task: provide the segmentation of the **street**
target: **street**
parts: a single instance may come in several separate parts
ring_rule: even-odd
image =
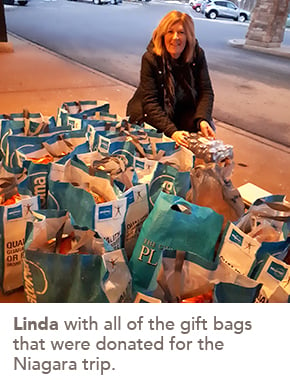
[[[245,38],[248,25],[228,20],[208,20],[185,4],[148,2],[127,2],[117,5],[106,5],[100,6],[89,3],[60,0],[53,1],[31,0],[27,6],[5,9],[7,30],[32,41],[49,49],[135,86],[138,84],[141,57],[151,37],[152,32],[162,17],[170,10],[177,9],[188,13],[194,18],[197,38],[206,53],[215,92],[214,118],[289,147],[290,143],[289,107],[290,99],[290,59],[282,58],[231,47],[228,40]],[[285,31],[284,42],[290,45],[290,31]]]

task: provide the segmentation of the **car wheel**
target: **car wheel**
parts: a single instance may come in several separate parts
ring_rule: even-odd
[[[217,12],[215,11],[210,11],[208,15],[210,19],[216,19],[217,15]]]
[[[201,10],[199,6],[197,6],[195,10],[195,11],[199,13]]]
[[[28,2],[28,0],[19,0],[17,1],[20,6],[25,6]]]
[[[247,16],[244,14],[240,14],[239,18],[237,19],[241,22],[245,22],[247,20]]]

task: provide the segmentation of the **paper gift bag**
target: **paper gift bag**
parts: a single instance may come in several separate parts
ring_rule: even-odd
[[[227,265],[232,269],[238,273],[246,276],[250,275],[256,263],[256,254],[261,245],[257,240],[252,238],[246,234],[242,232],[239,228],[232,223],[228,223],[228,224],[223,234],[222,240],[219,247],[218,253],[220,260]]]
[[[164,293],[164,300],[168,302],[179,302],[184,299],[190,298],[198,295],[205,294],[213,288],[211,282],[218,264],[218,260],[209,260],[195,253],[165,249],[162,254],[162,267],[159,273],[157,280]]]

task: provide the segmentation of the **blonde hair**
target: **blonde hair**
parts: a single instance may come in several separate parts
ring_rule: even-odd
[[[186,45],[182,54],[182,58],[187,63],[191,61],[194,55],[196,39],[195,38],[195,31],[194,24],[192,18],[188,14],[175,10],[173,10],[166,15],[162,18],[159,24],[152,34],[153,50],[156,55],[164,57],[166,50],[164,40],[164,36],[173,25],[179,22],[181,22],[185,32],[186,38]]]

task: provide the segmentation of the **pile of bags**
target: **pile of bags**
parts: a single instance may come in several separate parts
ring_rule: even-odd
[[[109,103],[101,101],[64,102],[57,111],[56,117],[46,117],[41,114],[30,114],[27,110],[20,114],[0,115],[0,216],[1,220],[0,243],[0,282],[2,293],[8,293],[24,285],[27,302],[288,302],[290,293],[288,261],[290,206],[281,195],[259,200],[246,212],[239,193],[232,183],[233,157],[218,155],[216,159],[196,162],[196,155],[192,150],[176,146],[175,142],[145,123],[142,127],[130,123],[110,111]]]

